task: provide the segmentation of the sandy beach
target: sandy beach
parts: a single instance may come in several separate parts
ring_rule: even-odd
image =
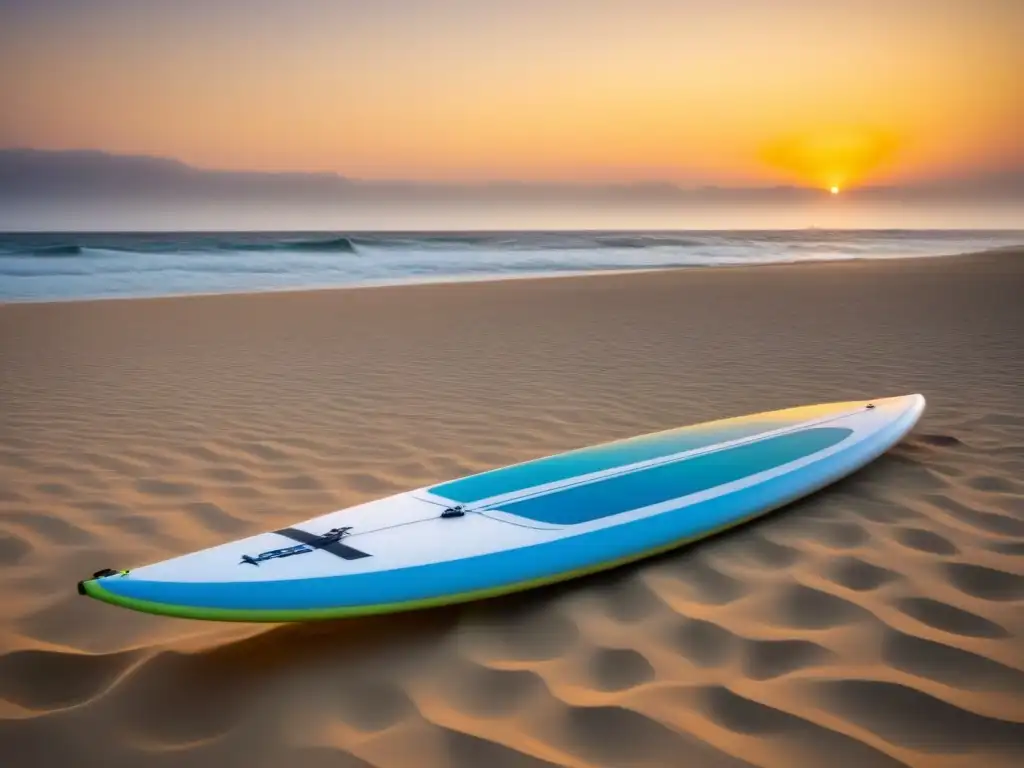
[[[960,257],[688,270],[482,283],[0,306],[0,745],[4,765],[18,768],[175,766],[344,768],[733,766],[863,768],[868,766],[1007,767],[1024,761],[1024,249]],[[566,584],[479,603],[378,618],[291,625],[217,624],[141,615],[78,596],[75,583],[101,567],[129,569],[417,486],[585,445],[717,418],[796,405],[912,393],[924,393],[929,406],[914,432],[890,453],[844,481],[749,526],[667,555]]]

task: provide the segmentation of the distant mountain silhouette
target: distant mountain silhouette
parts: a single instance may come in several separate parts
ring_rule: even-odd
[[[142,198],[154,200],[225,201],[265,200],[279,202],[386,201],[541,201],[622,202],[666,201],[722,203],[786,202],[821,198],[824,190],[792,186],[746,187],[699,186],[685,188],[669,182],[649,182],[613,184],[516,182],[454,183],[355,180],[333,173],[237,171],[200,169],[171,158],[115,154],[91,150],[53,151],[30,149],[0,149],[0,199],[53,200]],[[1024,199],[1024,169],[1012,169],[978,176],[895,187],[861,187],[843,193],[861,199]]]
[[[76,196],[83,193],[92,196],[148,195],[233,197],[256,194],[274,197],[292,195],[329,195],[345,189],[348,183],[343,177],[328,173],[285,173],[245,172],[198,169],[177,160],[159,157],[118,155],[93,150],[49,151],[26,149],[0,150],[0,195],[52,197]]]

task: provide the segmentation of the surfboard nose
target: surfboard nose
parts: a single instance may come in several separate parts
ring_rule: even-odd
[[[916,393],[895,398],[898,400],[909,410],[915,411],[919,414],[923,411],[926,405],[926,399],[923,394],[917,393]]]
[[[869,405],[892,407],[903,409],[923,411],[926,404],[926,399],[921,393],[913,393],[913,394],[893,396],[867,401]]]
[[[914,427],[920,418],[926,406],[926,399],[922,393],[914,393],[912,394],[888,397],[866,402],[867,406],[878,409],[888,414],[889,418],[895,419],[904,425],[904,434]]]
[[[915,393],[905,397],[910,401],[910,407],[919,411],[923,411],[926,405],[926,399],[923,394]]]

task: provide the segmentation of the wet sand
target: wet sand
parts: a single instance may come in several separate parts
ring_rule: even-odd
[[[230,296],[0,306],[0,742],[7,766],[265,766],[418,768],[552,766],[1011,766],[1024,757],[1024,250],[966,257],[662,272],[502,282]],[[928,397],[926,414],[906,441],[854,476],[751,525],[665,556],[565,584],[474,604],[395,616],[297,625],[216,624],[141,615],[79,597],[75,582],[100,568],[142,565],[420,485],[593,443],[705,420],[801,404],[911,393]]]

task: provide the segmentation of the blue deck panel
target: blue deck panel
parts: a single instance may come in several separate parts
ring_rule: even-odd
[[[489,498],[583,475],[706,447],[722,442],[749,437],[785,426],[776,418],[745,419],[702,427],[685,427],[577,450],[454,480],[428,488],[431,493],[461,504],[470,504]]]
[[[689,495],[794,461],[837,444],[851,433],[850,429],[822,427],[770,438],[609,478],[522,500],[498,507],[501,511],[535,521],[558,525],[570,525],[583,523]]]

